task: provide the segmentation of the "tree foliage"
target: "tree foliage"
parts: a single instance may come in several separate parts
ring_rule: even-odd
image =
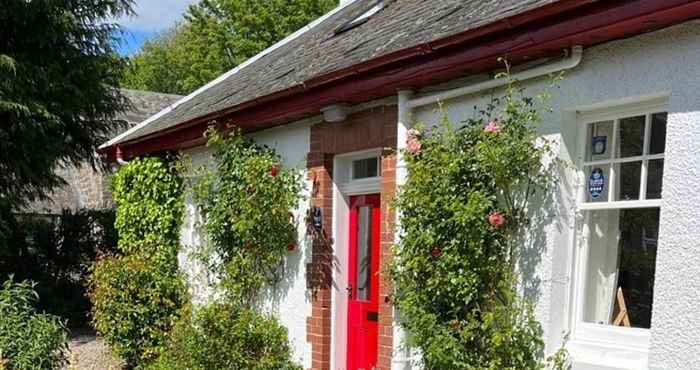
[[[334,0],[203,0],[188,9],[184,21],[146,43],[142,48],[131,60],[124,76],[124,84],[131,88],[171,93],[186,94],[212,80],[226,71],[231,69],[330,10],[338,2]]]
[[[132,0],[90,0],[48,1],[4,0],[0,8],[0,109],[0,206],[15,208],[32,199],[45,198],[47,191],[64,182],[53,172],[56,167],[64,163],[77,163],[95,159],[95,148],[111,134],[118,123],[114,120],[115,114],[124,108],[126,102],[118,89],[124,63],[114,53],[115,36],[118,26],[107,21],[131,12]]]
[[[392,272],[395,290],[395,303],[400,312],[402,324],[410,334],[411,344],[420,348],[425,369],[543,369],[542,354],[544,347],[540,325],[534,318],[530,303],[518,295],[516,289],[516,267],[523,235],[528,221],[527,212],[534,196],[543,194],[553,181],[549,158],[554,157],[551,143],[538,137],[536,128],[541,118],[536,100],[524,95],[516,85],[511,82],[502,98],[497,98],[475,117],[457,125],[448,120],[425,132],[410,130],[406,154],[409,176],[397,199],[403,235],[396,249]]]

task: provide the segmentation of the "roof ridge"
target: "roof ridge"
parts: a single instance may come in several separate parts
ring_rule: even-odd
[[[225,80],[256,61],[282,46],[292,41],[320,24],[329,18],[352,4],[358,0],[347,0],[336,7],[324,15],[296,31],[230,70],[172,104],[138,124],[134,126],[103,144],[99,148],[101,149],[109,147],[117,143],[123,138],[141,129],[161,117],[170,112],[182,104],[190,100],[203,92]]]

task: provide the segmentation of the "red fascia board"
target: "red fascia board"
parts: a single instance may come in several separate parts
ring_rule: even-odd
[[[166,130],[120,145],[126,158],[150,152],[200,145],[204,142],[202,134],[211,120],[224,118],[225,122],[233,122],[246,129],[262,129],[316,112],[323,106],[339,102],[355,103],[393,94],[398,88],[418,87],[469,72],[478,72],[497,67],[497,57],[506,55],[513,62],[559,53],[563,48],[575,45],[589,45],[637,34],[694,18],[700,15],[700,1],[660,0],[581,2],[586,6],[574,11],[570,8],[565,8],[564,13],[544,19],[536,23],[519,22],[520,27],[511,27],[504,31],[482,34],[476,40],[463,35],[460,40],[469,40],[465,46],[463,41],[431,47],[432,52],[415,55],[410,60],[402,59],[401,63],[385,64],[350,75],[319,81],[311,80],[302,85],[219,112],[214,113]],[[108,148],[106,153],[113,154],[115,149]]]

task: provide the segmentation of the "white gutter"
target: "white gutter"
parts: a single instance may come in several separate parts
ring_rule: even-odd
[[[407,132],[409,128],[410,116],[410,108],[408,108],[408,103],[412,96],[412,91],[408,90],[403,90],[398,92],[398,99],[397,108],[398,112],[397,133],[397,151],[395,180],[397,188],[406,183],[407,171],[404,157],[402,150],[406,148]],[[409,349],[406,345],[406,334],[403,328],[399,324],[400,314],[396,308],[393,309],[393,336],[391,370],[410,370],[411,366]],[[395,241],[400,240],[402,232],[399,222],[400,214],[397,210],[395,222]]]
[[[158,119],[207,90],[216,85],[275,50],[285,45],[312,29],[357,0],[345,0],[340,5],[329,12],[293,33],[252,57],[236,67],[225,73],[169,106],[135,126],[108,141],[99,147],[102,149],[112,146],[118,143],[123,139],[134,133],[139,131],[154,121]]]
[[[407,105],[409,110],[415,108],[428,105],[433,104],[439,101],[443,101],[503,86],[507,84],[508,79],[504,78],[499,78],[438,93],[422,97],[409,100]],[[574,46],[569,57],[553,63],[547,64],[520,72],[512,75],[510,79],[522,81],[566,70],[574,68],[579,65],[582,59],[583,51],[582,46]]]

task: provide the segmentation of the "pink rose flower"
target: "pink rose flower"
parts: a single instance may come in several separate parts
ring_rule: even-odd
[[[407,146],[406,150],[411,154],[414,155],[418,154],[421,148],[421,144],[419,140],[416,138],[410,138],[407,142]]]
[[[413,138],[417,138],[421,136],[420,132],[416,129],[412,129],[414,128],[407,130],[407,136],[409,140]]]
[[[488,133],[497,133],[501,132],[501,128],[499,127],[495,121],[491,121],[484,127],[484,131]]]
[[[278,173],[279,167],[277,165],[273,165],[270,169],[270,174],[272,177],[276,177]]]
[[[488,218],[489,222],[492,226],[496,228],[500,228],[504,226],[506,222],[506,219],[504,215],[500,212],[496,211],[491,213]]]
[[[433,249],[431,251],[431,256],[436,258],[440,256],[442,253],[441,249],[437,247],[433,247]]]

